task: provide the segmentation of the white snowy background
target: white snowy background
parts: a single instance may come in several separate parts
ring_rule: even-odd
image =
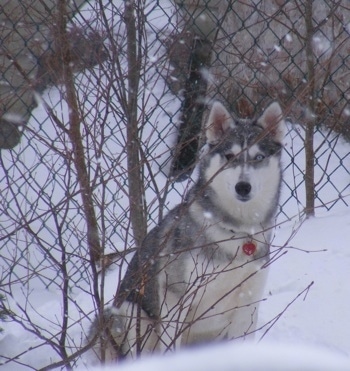
[[[303,130],[299,125],[288,124],[288,133],[285,140],[286,149],[283,155],[284,177],[285,183],[282,190],[281,202],[284,214],[279,214],[272,249],[274,257],[260,310],[259,324],[261,329],[256,336],[256,345],[229,344],[184,351],[176,355],[151,359],[125,365],[119,369],[132,370],[172,370],[185,369],[200,370],[227,369],[254,370],[258,369],[295,370],[350,370],[350,210],[348,206],[350,202],[350,168],[349,143],[332,135],[323,143],[326,133],[317,133],[315,137],[315,148],[322,144],[322,155],[318,156],[318,165],[315,169],[316,180],[322,179],[319,196],[324,203],[329,203],[330,211],[320,206],[316,210],[316,216],[305,220],[302,214],[305,195],[302,187],[298,187],[295,196],[291,198],[291,188],[300,183],[304,167]],[[5,322],[0,324],[4,331],[0,335],[0,358],[18,356],[17,361],[0,366],[1,370],[19,370],[38,369],[60,359],[49,346],[42,346],[42,341],[17,323]],[[21,283],[13,286],[7,300],[13,310],[26,306],[29,317],[44,329],[50,321],[52,327],[61,316],[61,300],[59,288],[46,289],[40,280],[33,278],[28,284],[30,296],[25,293]],[[144,141],[160,154],[167,151],[166,146],[158,137],[154,128],[170,120],[168,115],[177,111],[180,104],[179,100],[169,94],[164,94],[165,89],[164,80],[152,77],[156,67],[150,68],[148,105],[154,107],[150,121],[152,126],[144,129]],[[3,162],[9,166],[15,157],[22,159],[17,168],[18,174],[23,174],[26,168],[33,166],[40,154],[47,157],[48,147],[40,141],[33,150],[28,150],[28,137],[24,136],[21,145],[14,151],[15,155],[3,155]],[[49,184],[52,169],[59,174],[62,164],[55,162],[53,156],[51,169],[39,165],[31,176],[40,185]],[[43,100],[59,112],[65,121],[65,107],[56,108],[61,98],[59,89],[52,88],[44,93]],[[88,289],[88,285],[82,290],[76,290],[75,301],[87,312],[93,313],[91,297],[83,291]],[[105,285],[106,299],[114,297],[118,270],[112,270],[107,274]],[[48,115],[42,102],[33,113],[29,126],[35,130],[43,129],[38,124]],[[188,185],[176,184],[177,189],[169,193],[168,200],[169,205],[177,204]],[[83,336],[80,325],[70,327],[70,337],[79,345]],[[162,28],[168,21],[154,10],[152,28]],[[115,142],[112,154],[118,154],[121,166],[126,162],[123,156],[123,146]],[[157,54],[162,48],[154,42],[151,49],[150,64],[156,65]],[[61,182],[52,185],[51,194],[53,198],[62,196]],[[45,137],[52,139],[56,132],[55,127],[45,123]],[[155,169],[160,190],[165,185],[166,177]],[[92,369],[83,355],[79,363],[79,369]],[[70,314],[72,321],[80,318],[75,306]],[[171,145],[170,127],[164,134],[167,145]],[[25,198],[37,197],[30,186]],[[322,169],[326,169],[337,189],[329,182]],[[154,199],[154,191],[147,191],[148,203]],[[104,166],[107,158],[95,159],[96,164]],[[167,8],[171,11],[170,3],[163,1],[162,12]],[[80,77],[83,84],[90,84],[93,92],[93,82]],[[81,318],[82,326],[89,326],[90,320]],[[6,229],[7,220],[0,217],[2,228]],[[290,165],[292,153],[298,168]],[[113,213],[124,211],[113,207]],[[33,253],[28,259],[38,259]],[[0,189],[6,190],[5,182]],[[9,255],[12,250],[7,246]],[[153,97],[162,97],[159,101]]]

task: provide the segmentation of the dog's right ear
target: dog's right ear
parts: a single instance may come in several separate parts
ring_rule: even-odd
[[[234,124],[232,117],[224,106],[219,102],[217,101],[213,103],[207,122],[206,127],[206,131],[207,143],[212,144],[217,144],[221,139],[228,129],[233,128]]]

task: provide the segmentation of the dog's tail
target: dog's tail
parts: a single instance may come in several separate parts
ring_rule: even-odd
[[[170,172],[170,176],[176,181],[182,181],[188,178],[191,174],[196,162],[200,139],[200,135],[203,115],[206,107],[206,103],[205,99],[207,91],[208,79],[205,72],[209,67],[211,58],[212,42],[198,38],[195,38],[189,62],[189,74],[185,84],[184,97],[181,110],[181,115],[178,138],[173,156],[173,160]]]

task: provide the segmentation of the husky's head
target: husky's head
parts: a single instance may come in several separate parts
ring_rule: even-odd
[[[281,179],[281,172],[280,159],[285,126],[281,109],[278,103],[274,102],[268,106],[260,117],[254,120],[242,120],[231,115],[221,103],[215,101],[210,112],[206,126],[206,134],[209,154],[203,159],[201,170],[201,179],[208,183],[211,191],[217,202],[221,203],[221,208],[230,214],[240,212],[240,218],[255,222],[262,222],[274,212],[278,202]]]

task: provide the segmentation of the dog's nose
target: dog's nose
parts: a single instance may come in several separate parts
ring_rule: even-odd
[[[251,187],[250,183],[242,181],[236,184],[235,189],[238,195],[244,197],[248,196],[250,192],[252,187]]]

